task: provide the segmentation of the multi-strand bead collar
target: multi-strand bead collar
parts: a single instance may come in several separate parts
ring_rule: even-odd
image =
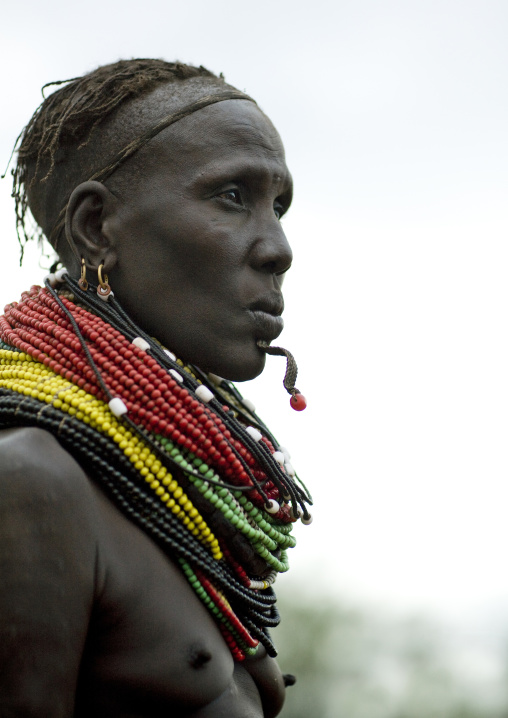
[[[90,287],[85,292],[62,270],[46,282],[46,288],[34,287],[22,295],[22,301],[7,306],[0,320],[0,427],[30,425],[48,429],[106,491],[119,508],[152,537],[181,568],[191,585],[215,618],[235,659],[241,660],[262,642],[271,656],[276,654],[267,630],[279,623],[272,586],[278,573],[288,570],[286,550],[296,545],[290,529],[297,518],[308,524],[310,496],[292,468],[288,452],[277,442],[232,384],[185,365],[140,330],[123,311],[112,295],[105,301]]]

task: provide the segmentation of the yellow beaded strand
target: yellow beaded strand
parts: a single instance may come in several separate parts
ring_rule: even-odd
[[[154,454],[142,439],[134,434],[116,419],[107,404],[57,374],[43,364],[24,353],[0,349],[0,386],[47,403],[89,425],[114,441],[159,498],[186,527],[195,536],[209,548],[214,558],[218,560],[223,557],[218,541],[204,520],[173,476]]]

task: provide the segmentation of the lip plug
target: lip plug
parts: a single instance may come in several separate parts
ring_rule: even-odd
[[[260,340],[257,343],[258,347],[270,355],[285,356],[287,361],[285,375],[283,381],[284,387],[291,396],[290,401],[290,406],[296,411],[301,411],[305,409],[307,405],[305,397],[295,386],[298,370],[297,364],[291,352],[281,347],[273,347],[264,341]]]

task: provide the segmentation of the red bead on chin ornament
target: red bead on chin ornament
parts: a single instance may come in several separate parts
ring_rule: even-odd
[[[307,404],[305,397],[299,391],[295,386],[298,369],[293,355],[287,350],[281,347],[272,347],[266,342],[259,340],[257,346],[268,354],[273,355],[285,356],[287,361],[286,370],[283,382],[286,391],[291,394],[290,403],[291,407],[296,411],[302,411],[306,408]]]
[[[299,392],[295,392],[290,399],[290,404],[292,408],[296,411],[303,411],[307,407],[307,403],[305,397]]]

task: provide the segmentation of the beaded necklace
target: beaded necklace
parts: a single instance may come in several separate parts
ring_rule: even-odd
[[[272,586],[278,574],[288,570],[287,550],[296,544],[291,532],[295,519],[309,524],[311,497],[291,466],[289,453],[277,442],[233,384],[183,363],[138,328],[111,294],[105,299],[90,286],[85,291],[62,270],[46,280],[46,287],[32,287],[19,302],[8,305],[0,319],[0,428],[31,425],[50,431],[102,487],[119,509],[139,526],[179,565],[192,588],[214,617],[235,660],[242,660],[263,644],[269,655],[277,655],[267,630],[280,622]]]

